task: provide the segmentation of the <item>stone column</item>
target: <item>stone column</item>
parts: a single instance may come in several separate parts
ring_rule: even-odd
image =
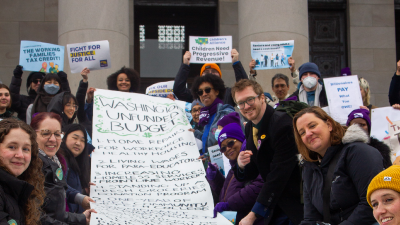
[[[249,71],[248,64],[251,60],[250,42],[265,41],[275,41],[294,40],[294,49],[293,56],[296,62],[297,68],[304,63],[309,61],[308,19],[308,7],[307,0],[255,0],[251,1],[245,0],[238,0],[239,28],[239,37],[240,59],[244,66],[246,71]],[[258,75],[257,80],[266,92],[272,93],[271,84],[271,78],[277,73],[282,73],[288,76],[290,81],[290,94],[294,91],[296,87],[292,82],[289,69],[274,69],[270,70],[261,70],[257,71]]]
[[[129,55],[130,43],[129,38],[134,38],[129,36],[129,7],[133,5],[127,0],[87,0],[83,1],[79,0],[70,0],[66,1],[59,1],[58,10],[59,14],[58,21],[58,43],[65,46],[71,43],[76,43],[105,40],[108,40],[110,44],[111,64],[112,68],[108,69],[92,71],[89,75],[89,87],[93,87],[107,89],[106,80],[107,76],[124,66],[129,67],[130,65]],[[67,56],[65,53],[65,61],[64,70],[68,75],[68,79],[70,83],[72,93],[76,92],[79,82],[82,78],[79,73],[71,74]]]
[[[388,93],[391,78],[396,70],[396,52],[394,2],[393,0],[376,0],[372,1],[354,0],[348,0],[349,14],[349,50],[350,66],[352,73],[364,78],[369,82],[371,93],[371,104],[378,106],[389,106]]]

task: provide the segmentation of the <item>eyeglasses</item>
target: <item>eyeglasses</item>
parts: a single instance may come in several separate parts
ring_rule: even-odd
[[[237,103],[237,107],[240,109],[244,109],[245,107],[245,103],[246,103],[250,106],[252,106],[255,102],[255,98],[259,97],[259,95],[256,95],[258,96],[248,98],[247,100],[243,102],[239,102]]]
[[[36,84],[40,83],[41,79],[35,79],[37,80],[33,80],[32,83]]]
[[[65,106],[68,108],[74,108],[76,112],[78,110],[78,106],[76,105],[66,104]]]
[[[278,87],[283,88],[287,86],[284,84],[277,84],[273,86],[275,87],[273,88],[280,88]]]
[[[201,112],[199,111],[202,109],[194,109],[190,112],[195,113]]]
[[[232,148],[237,140],[235,139],[230,141],[229,141],[226,146],[224,146],[220,148],[220,152],[223,153],[227,150],[228,146],[230,148]]]
[[[208,87],[204,89],[204,92],[208,94],[209,93],[210,93],[213,88]],[[203,95],[203,90],[199,89],[197,92],[198,95],[201,96]]]
[[[63,133],[59,131],[57,131],[53,133],[51,131],[47,130],[36,130],[36,132],[40,132],[40,134],[43,138],[50,139],[50,138],[54,133],[54,135],[57,140],[61,140],[63,137]]]

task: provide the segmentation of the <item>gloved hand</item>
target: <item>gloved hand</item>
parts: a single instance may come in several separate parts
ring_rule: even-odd
[[[217,203],[217,204],[214,209],[214,219],[217,215],[217,212],[221,212],[229,210],[229,206],[228,202],[221,202]]]
[[[208,180],[212,180],[215,179],[216,176],[218,171],[218,168],[210,162],[208,162],[208,167],[206,171],[206,176]]]
[[[20,65],[17,65],[13,72],[14,76],[17,78],[21,78],[23,73],[22,68],[24,68]]]
[[[63,71],[60,71],[57,73],[61,80],[62,77],[63,78],[67,78],[67,74]]]

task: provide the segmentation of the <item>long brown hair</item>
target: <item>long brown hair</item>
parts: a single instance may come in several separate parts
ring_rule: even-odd
[[[313,162],[318,161],[318,153],[315,152],[308,149],[303,142],[297,128],[297,120],[302,116],[308,113],[312,113],[318,118],[325,122],[329,121],[332,125],[332,130],[330,133],[330,141],[331,145],[337,145],[341,143],[343,137],[347,127],[341,125],[330,117],[326,112],[319,107],[313,106],[314,107],[309,107],[302,110],[295,115],[293,119],[293,126],[295,137],[296,144],[299,152],[306,161]]]
[[[44,201],[45,194],[44,189],[44,176],[42,172],[42,162],[38,155],[38,145],[36,141],[36,133],[30,126],[23,122],[19,120],[10,118],[0,121],[0,143],[2,143],[11,130],[19,128],[23,130],[30,136],[31,146],[31,161],[27,169],[19,176],[17,178],[26,182],[34,186],[34,189],[30,195],[26,204],[23,208],[25,217],[25,224],[40,224],[41,206]],[[10,171],[0,162],[0,167],[4,170],[11,174]]]

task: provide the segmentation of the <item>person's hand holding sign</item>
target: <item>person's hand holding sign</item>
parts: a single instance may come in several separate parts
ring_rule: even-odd
[[[256,71],[254,69],[256,65],[256,62],[253,58],[249,64],[250,72],[250,74],[256,74]]]
[[[88,82],[88,75],[90,72],[90,70],[86,67],[81,71],[81,75],[83,79],[83,82],[86,83]]]
[[[91,103],[93,100],[94,95],[94,91],[96,91],[96,89],[92,87],[90,87],[87,91],[87,100],[86,98],[87,103]]]
[[[251,157],[253,154],[251,150],[247,150],[240,152],[237,160],[238,162],[238,166],[243,170],[245,166],[249,163],[250,163]]]
[[[237,50],[236,49],[232,49],[231,51],[232,63],[234,63],[238,61],[239,61],[239,54]]]
[[[293,73],[294,73],[296,69],[295,66],[295,60],[291,57],[288,58],[288,63],[290,66],[290,68],[289,68],[292,74]]]
[[[183,62],[184,64],[189,65],[190,63],[191,53],[188,51],[186,51],[183,57]]]

